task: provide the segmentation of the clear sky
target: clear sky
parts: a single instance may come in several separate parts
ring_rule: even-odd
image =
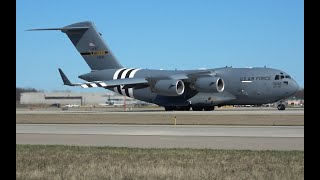
[[[30,87],[47,91],[63,90],[84,91],[80,88],[63,86],[57,68],[61,67],[72,82],[84,82],[76,76],[89,72],[89,68],[66,35],[58,31],[24,31],[33,28],[41,28],[62,27],[77,22],[90,20],[94,22],[104,39],[123,66],[135,68],[162,69],[176,69],[180,70],[200,68],[215,68],[227,66],[238,67],[261,67],[265,66],[283,70],[292,76],[300,86],[304,87],[304,0],[269,0],[265,1],[253,0],[210,0],[206,1],[170,0],[153,1],[147,0],[121,0],[117,1],[99,0],[95,1],[75,0],[64,1],[60,0],[16,0],[16,87]],[[87,91],[105,91],[103,90],[93,90],[83,89]]]

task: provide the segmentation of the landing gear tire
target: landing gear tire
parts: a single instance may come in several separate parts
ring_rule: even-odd
[[[213,111],[215,107],[213,106],[208,106],[203,108],[205,109],[203,110],[208,111]]]
[[[190,106],[176,106],[178,107],[172,106],[165,106],[164,109],[165,107],[165,111],[175,111],[173,110],[180,111],[189,111],[190,110]]]
[[[202,111],[203,109],[203,107],[192,107],[192,110],[195,111]]]
[[[165,111],[173,111],[174,109],[174,107],[170,106],[165,106],[164,109],[165,107]]]
[[[279,104],[277,107],[278,110],[285,110],[285,108],[286,108],[284,104]]]
[[[186,111],[190,111],[190,106],[187,106],[183,109]]]

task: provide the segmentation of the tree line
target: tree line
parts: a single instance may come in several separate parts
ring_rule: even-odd
[[[292,96],[298,99],[304,99],[304,89],[300,89]]]

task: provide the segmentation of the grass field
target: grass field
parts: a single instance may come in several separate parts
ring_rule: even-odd
[[[16,179],[282,179],[304,179],[304,151],[255,151],[233,150],[213,150],[205,149],[201,150],[191,149],[149,149],[127,148],[99,147],[63,146],[35,145],[16,145]]]
[[[16,123],[30,124],[35,123],[39,124],[52,123],[58,123],[62,124],[67,123],[77,123],[81,124],[82,123],[86,124],[90,123],[97,124],[173,124],[175,115],[171,114],[145,114],[141,115],[133,114],[135,115],[129,114],[60,114],[16,114]],[[180,114],[176,115],[177,119],[177,124],[191,124],[195,125],[199,124],[206,125],[270,125],[268,126],[277,125],[282,125],[289,126],[293,125],[298,126],[304,126],[304,115],[250,115],[209,115],[198,115]]]

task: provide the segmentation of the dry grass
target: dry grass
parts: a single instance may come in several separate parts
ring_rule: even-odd
[[[205,149],[201,150],[183,149],[149,149],[127,148],[93,147],[67,146],[31,145],[16,145],[16,178],[19,179],[291,179],[304,179],[304,151],[251,151],[229,150],[211,150]]]
[[[175,115],[169,114],[161,114],[157,115],[151,114],[107,114],[109,115],[101,114],[16,114],[16,123],[60,123],[86,123],[109,124],[173,124]],[[219,125],[286,125],[294,125],[299,126],[304,125],[304,115],[226,115],[198,115],[180,114],[176,116],[177,118],[177,124],[186,124]]]

